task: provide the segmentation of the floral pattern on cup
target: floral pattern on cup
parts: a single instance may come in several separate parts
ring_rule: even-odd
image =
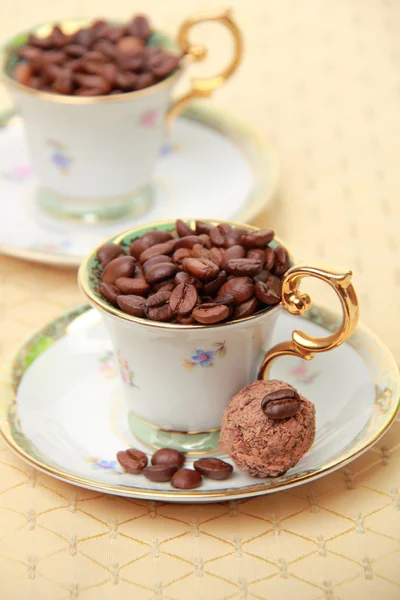
[[[48,140],[48,145],[52,148],[52,152],[50,158],[52,162],[58,169],[63,175],[68,175],[70,171],[70,167],[72,162],[72,157],[68,153],[67,149],[65,145],[59,142],[52,140]]]
[[[158,125],[158,112],[155,110],[149,110],[145,112],[139,117],[139,123],[142,127],[147,128],[152,128]]]
[[[178,152],[181,148],[180,144],[176,143],[166,142],[161,146],[160,151],[160,157],[164,158],[172,154],[174,154]]]
[[[309,384],[313,382],[316,378],[320,374],[319,371],[311,371],[308,363],[301,361],[300,363],[289,369],[289,375],[293,378],[298,382],[304,384]]]
[[[191,372],[194,368],[198,366],[205,367],[212,367],[214,364],[214,362],[217,357],[221,358],[225,357],[227,353],[225,341],[212,344],[215,349],[206,350],[200,349],[196,349],[190,359],[185,358],[183,362],[183,366]]]
[[[12,182],[19,183],[24,182],[29,179],[33,176],[33,169],[28,165],[17,163],[0,172],[0,176],[4,179]]]
[[[117,364],[120,375],[124,383],[130,387],[138,388],[138,386],[133,382],[134,374],[128,363],[128,361],[120,356],[120,352],[118,350],[116,358],[112,351],[108,351],[105,355],[103,355],[98,359],[100,364],[100,370],[105,379],[109,380],[113,380],[117,377],[117,373],[115,361],[117,360]]]
[[[30,250],[38,251],[40,252],[61,254],[65,253],[69,249],[71,245],[71,241],[68,239],[63,239],[58,242],[36,242],[30,245]]]

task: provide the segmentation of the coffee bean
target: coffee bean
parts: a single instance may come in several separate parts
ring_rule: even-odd
[[[225,282],[227,277],[225,271],[220,271],[216,277],[216,278],[209,281],[204,284],[203,290],[204,294],[208,295],[212,295],[216,293],[221,287]]]
[[[175,275],[174,281],[176,285],[182,284],[193,285],[198,289],[198,287],[202,287],[202,283],[197,280],[196,278],[186,272],[180,271]]]
[[[107,243],[98,248],[96,255],[101,264],[103,268],[112,260],[125,253],[123,249],[120,245],[112,243]]]
[[[122,277],[115,280],[115,285],[118,289],[120,295],[121,291],[124,294],[139,296],[145,296],[148,292],[150,288],[149,284],[143,279],[140,278]]]
[[[20,58],[25,59],[29,61],[36,59],[40,57],[42,53],[42,50],[38,48],[33,46],[28,45],[19,49],[17,53]]]
[[[194,318],[190,315],[177,315],[176,318],[176,322],[183,325],[188,325],[195,324],[195,322]]]
[[[117,299],[120,294],[120,290],[114,285],[112,284],[102,283],[100,287],[100,291],[103,297],[116,307],[118,304]]]
[[[135,90],[141,90],[149,87],[153,85],[156,81],[155,77],[150,73],[138,73],[136,79],[136,83]]]
[[[137,474],[143,471],[143,469],[148,465],[148,459],[147,455],[143,452],[133,448],[131,448],[124,451],[119,451],[116,456],[117,460],[126,473]]]
[[[198,322],[202,324],[209,325],[215,324],[220,322],[226,319],[229,315],[229,310],[228,306],[221,304],[211,303],[209,304],[203,304],[194,309],[192,313],[193,318]]]
[[[250,248],[264,248],[271,242],[275,235],[273,230],[269,229],[262,229],[257,231],[245,234],[241,238],[241,242],[245,247]]]
[[[61,94],[67,94],[65,95],[71,94],[73,88],[72,75],[67,73],[58,77],[57,77],[53,85],[55,91],[56,91]]]
[[[192,469],[182,468],[177,471],[171,478],[171,485],[176,488],[181,489],[192,489],[196,488],[200,486],[202,482],[202,477],[200,473]]]
[[[228,247],[228,235],[230,231],[230,226],[223,224],[221,224],[211,228],[209,232],[209,235],[213,244],[219,247]]]
[[[142,264],[151,258],[160,255],[167,255],[171,254],[174,250],[176,241],[172,239],[162,243],[158,243],[148,248],[141,253],[139,257],[139,260]]]
[[[183,221],[181,219],[177,219],[175,225],[176,231],[179,237],[181,238],[187,236],[194,235],[194,231]]]
[[[206,234],[201,234],[198,236],[201,241],[201,242],[209,251],[212,247],[212,244],[210,236]]]
[[[159,321],[163,322],[171,320],[173,318],[174,314],[169,304],[169,300],[172,292],[166,291],[160,291],[148,298],[145,303],[145,313],[148,318],[155,321]]]
[[[149,480],[153,482],[166,482],[171,480],[171,478],[176,472],[178,468],[177,466],[168,466],[160,464],[145,467],[143,471],[143,475]]]
[[[110,41],[106,39],[100,39],[92,46],[93,50],[102,52],[104,54],[110,59],[114,59],[116,55],[116,52],[114,44]]]
[[[160,291],[166,291],[171,292],[174,290],[175,286],[176,285],[172,282],[168,282],[162,281],[157,284],[153,285],[153,288],[155,292]]]
[[[151,267],[145,274],[146,281],[151,284],[156,283],[160,281],[170,277],[175,274],[177,270],[177,266],[171,262],[171,263],[162,262]]]
[[[107,28],[103,33],[103,37],[111,41],[112,42],[117,42],[118,40],[119,39],[125,35],[125,28],[121,26],[118,25],[108,26]]]
[[[265,251],[264,250],[255,248],[256,249],[251,249],[247,251],[247,257],[248,259],[252,259],[262,263],[262,264],[264,268],[265,258]]]
[[[203,258],[210,259],[210,254],[209,250],[200,244],[195,244],[192,249],[191,251],[194,258]]]
[[[275,263],[273,271],[276,276],[282,276],[287,270],[289,266],[289,256],[287,250],[282,246],[278,246],[275,250]]]
[[[133,53],[138,49],[142,49],[143,45],[143,41],[135,37],[129,36],[120,38],[115,45],[116,52],[123,55],[129,55]]]
[[[13,76],[17,82],[26,85],[31,77],[33,72],[32,68],[29,64],[25,62],[21,62],[16,65],[13,72]]]
[[[184,270],[199,279],[203,281],[209,281],[213,279],[217,276],[219,272],[219,268],[215,263],[210,260],[203,258],[199,259],[195,258],[187,258],[182,262],[182,266]]]
[[[202,458],[195,461],[193,465],[194,469],[200,473],[204,477],[215,480],[224,480],[230,477],[233,471],[233,466],[230,464],[220,459],[212,457],[207,458]]]
[[[264,269],[260,271],[260,273],[253,277],[254,281],[254,282],[261,281],[261,282],[265,282],[269,277],[271,275],[270,272]]]
[[[265,269],[270,272],[272,272],[275,262],[275,252],[273,248],[269,247],[268,246],[265,250]]]
[[[171,240],[172,236],[170,232],[154,230],[146,233],[138,239],[132,242],[129,249],[130,254],[136,258],[139,258],[140,254],[152,246]]]
[[[115,82],[118,87],[125,91],[132,91],[135,89],[137,76],[135,74],[128,71],[118,72],[115,77]]]
[[[79,44],[69,44],[64,48],[64,52],[68,55],[74,58],[79,58],[85,55],[87,51],[87,48]]]
[[[114,283],[118,278],[123,277],[129,277],[133,274],[135,267],[135,259],[130,256],[121,256],[114,259],[109,262],[104,269],[102,277],[102,281],[105,283]]]
[[[141,279],[145,280],[144,271],[142,266],[138,261],[135,265],[134,274],[133,272],[133,277],[137,279]]]
[[[145,301],[143,297],[138,295],[118,295],[117,302],[120,309],[128,314],[136,317],[143,318],[145,314]]]
[[[250,316],[256,312],[258,308],[258,302],[256,296],[243,303],[236,306],[233,313],[233,319],[239,319],[244,318]]]
[[[211,227],[211,225],[207,223],[200,221],[195,221],[196,234],[200,235],[201,234],[209,234]]]
[[[262,269],[263,264],[259,261],[249,258],[243,258],[231,259],[226,262],[226,256],[224,261],[225,269],[228,273],[240,276],[254,276],[258,274]]]
[[[176,286],[171,295],[169,303],[171,308],[174,313],[181,315],[185,315],[191,312],[196,305],[197,304],[198,296],[196,288],[192,285],[188,285],[184,283],[181,283]]]
[[[140,39],[145,43],[151,35],[151,30],[149,22],[146,16],[142,15],[137,15],[132,21],[132,22],[127,25],[127,30],[129,34],[135,37]]]
[[[200,238],[200,236],[193,235],[189,235],[176,240],[175,245],[175,250],[182,248],[192,249],[194,245],[199,244],[204,245],[202,238]]]
[[[173,262],[171,257],[166,255],[159,255],[147,260],[144,264],[143,262],[143,267],[144,273],[145,273],[156,264],[165,263],[171,263]]]
[[[170,467],[174,466],[179,468],[183,466],[185,462],[185,456],[183,453],[171,448],[161,448],[154,453],[151,459],[152,465],[161,465]]]
[[[226,251],[221,248],[216,247],[212,247],[210,250],[210,259],[214,262],[220,267],[222,267],[224,259],[225,252]]]
[[[170,75],[174,70],[178,68],[180,61],[179,56],[162,54],[157,61],[153,61],[151,68],[152,73],[158,78],[163,79]]]
[[[224,269],[229,260],[234,259],[244,259],[246,256],[246,252],[243,246],[237,245],[233,245],[226,249],[223,256],[223,260],[222,263],[224,267]]]
[[[257,281],[255,285],[255,292],[257,299],[264,304],[270,305],[279,303],[281,300],[281,281],[276,276],[270,275],[265,282]]]
[[[268,418],[280,420],[294,416],[301,408],[301,399],[297,391],[290,387],[288,387],[269,392],[263,399],[261,405],[262,410]]]
[[[175,251],[172,257],[173,260],[176,264],[181,265],[183,260],[186,258],[192,257],[192,251],[186,248],[179,248],[179,249]]]
[[[222,285],[218,293],[217,300],[225,294],[229,294],[233,296],[235,305],[241,304],[246,301],[250,299],[254,294],[254,285],[252,279],[248,277],[234,277]]]

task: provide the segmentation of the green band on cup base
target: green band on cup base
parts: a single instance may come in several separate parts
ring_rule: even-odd
[[[97,224],[127,217],[133,218],[137,218],[147,213],[154,201],[155,192],[153,186],[149,184],[137,191],[126,195],[108,199],[100,200],[87,200],[83,198],[71,198],[57,194],[57,193],[47,189],[39,187],[36,193],[36,200],[41,209],[53,216],[62,219],[72,220],[87,224]]]
[[[133,413],[128,413],[128,422],[131,430],[135,437],[148,446],[155,448],[172,448],[187,453],[194,453],[199,454],[216,452],[218,449],[220,430],[216,430],[208,432],[194,433],[182,433],[169,431],[147,424]]]

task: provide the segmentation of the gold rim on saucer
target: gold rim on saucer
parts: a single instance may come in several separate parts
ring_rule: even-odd
[[[2,368],[0,388],[0,431],[5,441],[16,454],[30,465],[49,475],[70,483],[102,492],[133,497],[168,501],[218,501],[244,497],[250,497],[287,489],[311,481],[338,469],[358,457],[374,445],[390,427],[394,420],[400,407],[399,388],[400,384],[399,369],[393,355],[374,333],[362,325],[358,325],[353,335],[347,342],[358,353],[369,368],[376,389],[375,402],[369,420],[353,441],[332,458],[326,460],[321,467],[304,471],[300,474],[289,474],[236,488],[228,487],[218,490],[196,490],[185,492],[173,490],[158,490],[107,484],[85,477],[80,476],[61,468],[37,450],[26,436],[20,425],[16,397],[20,380],[30,364],[56,340],[87,326],[87,321],[78,318],[92,309],[85,305],[65,313],[29,337],[19,348],[14,355]],[[339,316],[336,312],[323,308],[314,308],[304,317],[331,331],[336,329]],[[93,310],[93,320],[97,318]]]

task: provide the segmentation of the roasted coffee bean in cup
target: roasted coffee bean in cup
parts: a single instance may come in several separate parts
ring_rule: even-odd
[[[98,265],[93,276],[98,280],[98,292],[111,305],[134,317],[183,325],[199,325],[210,326],[246,318],[267,310],[280,302],[282,280],[289,266],[289,255],[286,249],[274,241],[274,233],[270,228],[253,231],[223,223],[216,225],[196,221],[193,228],[187,223],[178,219],[174,229],[167,231],[157,230],[149,231],[139,237],[125,240],[121,244],[107,243],[97,249]]]
[[[121,94],[147,88],[170,76],[179,67],[180,57],[168,52],[156,44],[157,40],[146,16],[137,14],[130,22],[120,25],[111,24],[103,20],[97,20],[87,27],[83,27],[72,33],[66,32],[57,24],[45,38],[33,34],[29,35],[27,43],[17,49],[17,56],[10,57],[10,65],[17,60],[12,69],[13,78],[19,83],[41,91],[64,95],[86,97]]]

